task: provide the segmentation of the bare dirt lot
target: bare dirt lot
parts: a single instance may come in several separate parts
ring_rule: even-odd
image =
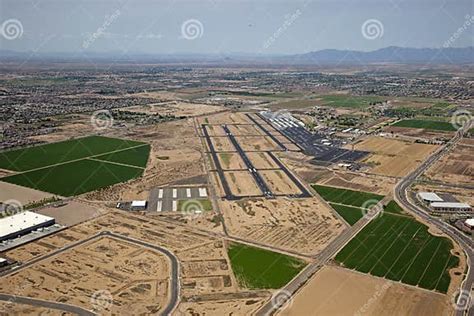
[[[0,182],[0,201],[15,200],[19,202],[23,205],[26,205],[33,202],[42,200],[53,196],[52,194],[12,184],[4,182]]]
[[[231,172],[225,172],[225,177],[230,187],[232,193],[237,196],[258,196],[262,194],[260,190],[252,176],[248,171],[233,171]]]
[[[133,310],[137,313],[158,312],[167,301],[169,282],[169,264],[166,258],[160,253],[141,249],[134,245],[110,238],[102,238],[57,255],[50,259],[45,260],[29,269],[23,270],[15,274],[2,279],[0,287],[0,292],[8,292],[10,288],[21,287],[20,291],[23,296],[39,298],[47,300],[64,302],[89,309],[94,309],[93,295],[99,291],[108,291],[113,299],[110,306],[103,306],[102,312],[118,313],[124,310]]]
[[[235,147],[233,145],[229,139],[230,138],[224,137],[212,137],[211,140],[214,146],[215,151],[236,151]]]
[[[161,309],[167,298],[169,271],[168,259],[160,253],[126,242],[107,237],[103,237],[41,261],[2,279],[0,292],[19,294],[49,300],[58,300],[91,309],[91,295],[98,290],[109,290],[114,300],[108,311],[116,314],[131,310],[134,314],[154,314]],[[182,306],[178,306],[178,311],[189,314],[194,310],[219,315],[238,310],[256,310],[262,300],[268,299],[271,293],[266,291],[243,291],[238,285],[232,272],[223,239],[209,236],[178,217],[144,216],[111,210],[108,214],[6,252],[2,256],[21,261],[26,261],[59,249],[69,244],[93,235],[100,231],[106,230],[167,248],[177,256],[180,263],[181,301]],[[203,219],[213,225],[210,218]]]
[[[315,198],[297,199],[278,198],[273,200],[245,200],[234,202],[220,200],[219,204],[222,212],[230,235],[235,236],[276,247],[305,254],[315,254],[321,250],[344,229],[344,225],[340,221],[327,206]]]
[[[435,145],[422,144],[381,137],[368,137],[367,139],[355,144],[355,149],[367,151],[374,153],[362,161],[372,166],[371,172],[377,174],[398,177],[402,177],[418,166],[423,161],[439,147]]]
[[[269,151],[280,150],[279,146],[273,142],[270,137],[267,136],[263,137],[250,137],[252,136],[246,137],[241,137],[236,137],[237,142],[238,142],[244,151]]]
[[[202,117],[198,118],[199,125],[200,124],[220,124],[218,125],[225,124],[249,124],[251,123],[244,113],[239,113],[241,112],[233,113],[228,112],[224,113],[220,113],[215,115],[211,115],[204,117]]]
[[[261,135],[261,136],[265,135],[257,126],[251,125],[228,125],[228,127],[231,132],[234,136],[257,136]]]
[[[226,108],[221,106],[203,104],[191,103],[180,101],[168,101],[160,103],[156,103],[145,105],[134,106],[122,108],[120,109],[123,110],[133,112],[150,114],[171,115],[184,117],[188,117],[201,115],[208,114],[223,110]]]
[[[417,128],[411,128],[392,126],[387,127],[382,130],[387,133],[392,133],[405,136],[417,138],[431,139],[442,138],[444,137],[449,138],[453,136],[453,132],[443,131],[433,131],[425,129]]]
[[[263,152],[253,153],[255,152],[249,152],[251,153],[247,153],[248,158],[250,159],[255,168],[260,169],[275,168],[279,168],[279,167],[274,161],[267,153]]]
[[[238,153],[219,153],[218,155],[221,165],[223,169],[246,169],[246,168],[245,164]]]
[[[474,145],[471,140],[467,139],[460,142],[449,154],[444,156],[431,167],[425,174],[427,176],[431,179],[440,181],[451,184],[459,184],[472,185],[474,181]]]
[[[329,171],[315,180],[318,184],[338,187],[375,193],[385,195],[392,193],[393,188],[398,180],[391,178],[375,175],[367,175],[341,171]]]
[[[142,177],[123,184],[119,184],[99,191],[86,194],[85,198],[90,200],[113,201],[141,199],[147,199],[150,189],[157,186],[161,186],[178,181],[183,181],[199,176],[205,175],[204,170],[204,161],[202,155],[202,143],[196,132],[192,119],[164,123],[152,126],[140,127],[134,128],[125,132],[114,132],[110,131],[106,136],[122,137],[145,142],[151,144],[151,151],[147,166]]]
[[[66,205],[57,207],[50,206],[50,207],[41,208],[38,213],[55,218],[56,223],[66,226],[71,226],[91,219],[107,213],[107,209],[95,204],[89,203],[83,203],[75,201],[68,201]]]
[[[272,193],[280,195],[281,194],[287,195],[294,194],[298,194],[302,193],[294,183],[284,172],[280,170],[274,171],[261,171],[260,173],[269,187]]]
[[[319,271],[307,285],[303,287],[295,297],[291,305],[283,310],[279,315],[408,315],[448,315],[453,311],[448,296],[403,285],[398,283],[336,267],[325,267]]]

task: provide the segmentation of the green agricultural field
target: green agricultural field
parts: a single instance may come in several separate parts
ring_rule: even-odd
[[[456,130],[450,122],[441,121],[427,120],[409,119],[405,119],[392,124],[392,126],[400,127],[415,128],[421,128],[430,130],[449,131],[456,131]]]
[[[315,189],[318,194],[326,201],[351,206],[361,207],[366,201],[371,200],[376,200],[378,201],[383,199],[382,195],[346,189],[342,189],[333,187],[318,185],[312,185],[313,189]]]
[[[362,96],[340,95],[325,95],[321,96],[323,104],[321,105],[334,107],[355,108],[364,108],[370,106],[371,103],[384,101],[384,98],[377,96]]]
[[[150,145],[143,145],[141,146],[125,150],[99,156],[95,156],[93,159],[118,163],[128,165],[144,168],[146,167],[149,155],[150,149]]]
[[[380,216],[374,219],[336,255],[335,259],[345,267],[373,275],[436,291],[446,293],[450,283],[449,269],[457,266],[460,259],[449,252],[453,249],[452,243],[448,238],[433,236],[428,231],[428,227],[416,221],[413,217],[396,215],[389,212],[385,212]]]
[[[294,278],[306,265],[304,261],[282,254],[241,244],[231,243],[228,248],[228,255],[230,259],[232,268],[236,277],[239,282],[240,286],[252,289],[277,289],[282,287]]]
[[[2,181],[64,196],[73,196],[92,191],[141,176],[143,172],[142,168],[130,167],[87,159],[81,160],[53,166],[22,173],[0,179]]]
[[[352,226],[353,225],[360,219],[364,216],[364,214],[361,208],[354,207],[343,205],[330,203],[331,207],[340,215],[341,215],[348,224]]]
[[[144,145],[144,143],[126,140],[96,136],[87,137],[43,145],[3,152],[0,153],[0,168],[15,171],[25,171],[84,158],[99,155],[137,146]]]
[[[150,146],[144,143],[97,136],[88,137],[0,153],[0,168],[20,172],[11,176],[1,178],[0,181],[12,183],[63,196],[72,196],[92,191],[141,176],[149,156]]]

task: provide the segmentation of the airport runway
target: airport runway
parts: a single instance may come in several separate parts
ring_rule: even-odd
[[[241,147],[226,125],[222,125],[223,128],[229,138],[239,154],[251,174],[254,178],[258,186],[266,198],[274,198],[274,196],[270,189],[266,183],[263,178],[253,165],[243,149]]]
[[[168,304],[161,313],[161,315],[170,315],[171,313],[176,307],[179,301],[180,286],[179,277],[179,263],[176,256],[166,248],[158,246],[136,239],[118,234],[108,231],[103,231],[92,236],[74,243],[72,243],[62,248],[27,262],[13,269],[2,272],[1,277],[18,272],[31,266],[41,261],[52,257],[76,247],[94,240],[106,236],[135,244],[158,251],[162,253],[169,258],[171,265],[170,288],[171,288],[170,299]],[[76,313],[87,316],[96,314],[76,306],[65,304],[59,304],[55,302],[44,301],[26,297],[22,297],[24,304],[44,307],[45,302],[46,303],[50,304],[51,308],[63,310],[67,312]],[[4,296],[0,296],[0,300],[7,301],[11,299],[15,295],[1,294]]]
[[[297,179],[295,175],[293,175],[283,163],[271,152],[267,152],[279,167],[293,182],[298,188],[301,192],[302,193],[296,197],[305,198],[313,196],[311,194],[301,182]]]
[[[232,192],[226,179],[225,178],[222,167],[219,160],[213,144],[205,124],[202,124],[202,129],[207,142],[217,170],[218,175],[221,181],[221,184],[223,188],[225,196],[225,198],[229,200],[233,200],[237,199],[232,193]]]
[[[266,129],[257,121],[249,114],[251,113],[246,113],[246,116],[255,124],[268,136],[281,148],[286,151],[288,151],[288,148],[279,140],[272,134]]]

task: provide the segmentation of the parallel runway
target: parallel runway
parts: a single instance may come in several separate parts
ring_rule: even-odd
[[[247,167],[252,176],[254,177],[255,181],[265,197],[270,198],[274,198],[274,196],[270,189],[263,178],[256,169],[248,157],[245,152],[241,147],[226,125],[222,125],[223,128],[229,138]]]
[[[206,124],[202,124],[201,126],[208,145],[210,151],[214,161],[218,176],[219,176],[224,191],[225,197],[225,198],[229,200],[234,200],[239,198],[235,196],[234,196],[224,175],[222,167],[219,160],[213,144],[210,136],[207,130]]]

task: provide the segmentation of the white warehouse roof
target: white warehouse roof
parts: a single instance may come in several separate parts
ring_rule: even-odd
[[[434,202],[430,204],[431,207],[438,208],[457,208],[461,209],[470,208],[470,205],[465,203],[453,202]]]
[[[429,192],[421,192],[417,194],[423,199],[423,200],[435,202],[441,202],[444,200],[436,194],[437,193]]]
[[[469,226],[470,227],[474,227],[474,218],[469,218],[471,219],[467,219],[465,222],[465,224]]]
[[[22,230],[54,220],[54,218],[28,211],[20,213],[0,219],[0,239],[6,236]]]
[[[146,207],[147,201],[145,200],[135,200],[137,201],[132,201],[132,202],[131,206],[134,207]]]

